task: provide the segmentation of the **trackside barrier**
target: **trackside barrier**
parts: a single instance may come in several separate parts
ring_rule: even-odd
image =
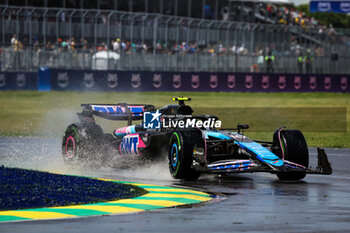
[[[38,70],[38,90],[41,91],[50,91],[51,89],[51,74],[50,69],[46,67],[43,67]]]
[[[221,92],[219,91],[234,92],[238,91],[241,92],[350,92],[350,75],[334,75],[314,74],[310,75],[304,74],[267,74],[245,73],[229,73],[219,72],[215,73],[207,72],[162,72],[140,71],[93,71],[63,70],[51,69],[51,88],[54,90],[115,91],[198,91],[204,92],[208,91]]]
[[[276,73],[272,74],[254,73],[201,72],[162,72],[140,71],[118,71],[66,70],[42,68],[36,73],[12,73],[8,72],[0,73],[0,90],[35,90],[46,91],[50,90],[63,91],[69,90],[82,91],[123,91],[127,92],[136,91],[194,91],[205,92],[209,91],[220,92],[311,92],[350,92],[350,75],[304,74],[284,74]]]
[[[0,72],[0,90],[37,90],[38,88],[38,81],[37,72]]]

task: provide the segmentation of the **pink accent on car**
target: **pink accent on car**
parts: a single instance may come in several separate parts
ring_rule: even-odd
[[[138,135],[139,140],[138,147],[139,148],[145,148],[146,146],[142,140],[139,134],[129,134],[131,135],[135,135],[133,136]]]
[[[121,127],[123,128],[119,128],[115,130],[115,133],[127,133],[127,131],[128,127]]]
[[[66,158],[70,159],[74,157],[75,153],[74,154],[75,147],[76,147],[74,138],[71,136],[67,138],[66,143],[65,150],[66,148]],[[73,142],[73,151],[68,152],[68,147],[67,149],[68,143],[70,140]]]

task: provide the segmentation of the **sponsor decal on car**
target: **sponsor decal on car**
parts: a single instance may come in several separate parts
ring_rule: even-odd
[[[122,140],[121,144],[120,145],[120,152],[123,154],[127,154],[131,155],[138,154],[138,153],[139,135],[135,134],[137,135],[131,135],[125,136]]]
[[[200,156],[204,155],[204,149],[202,148],[197,148],[193,150],[193,155],[199,155]]]
[[[142,116],[143,110],[144,112],[144,107],[142,106],[127,106],[127,108],[123,106],[119,105],[91,105],[91,108],[95,111],[103,113],[110,113],[111,115],[116,114],[116,115],[121,114],[128,114],[127,109],[128,107],[131,112],[133,116]]]

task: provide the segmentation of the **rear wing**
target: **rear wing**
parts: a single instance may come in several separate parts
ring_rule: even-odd
[[[131,125],[134,120],[143,120],[143,113],[147,111],[155,111],[155,106],[151,105],[139,104],[135,104],[120,103],[116,104],[80,104],[83,109],[82,113],[78,113],[79,119],[84,123],[91,123],[95,122],[93,116],[97,116],[106,119],[111,120],[124,121],[128,121],[128,125]]]

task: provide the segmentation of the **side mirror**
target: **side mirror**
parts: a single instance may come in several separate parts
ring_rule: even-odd
[[[237,129],[239,134],[242,129],[244,130],[245,129],[249,129],[249,125],[247,124],[237,124]]]
[[[238,124],[237,127],[238,131],[240,131],[242,129],[249,129],[249,125],[247,124]]]

